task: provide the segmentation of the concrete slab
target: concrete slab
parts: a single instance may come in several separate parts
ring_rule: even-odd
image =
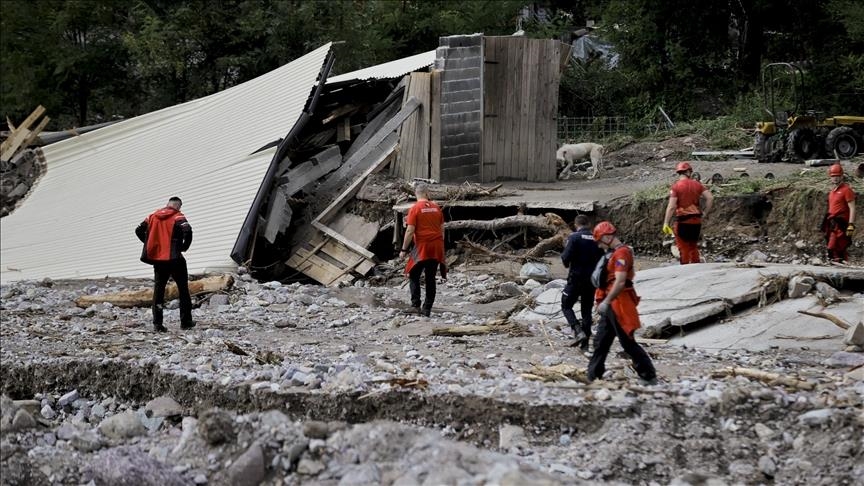
[[[789,299],[752,311],[719,324],[697,330],[683,337],[673,337],[669,339],[670,344],[695,348],[723,350],[728,349],[741,349],[751,351],[763,351],[769,349],[799,349],[806,347],[812,350],[820,350],[833,352],[844,349],[843,339],[844,331],[827,320],[799,314],[797,310],[808,310],[814,312],[826,311],[849,322],[857,322],[864,307],[864,297],[833,305],[825,311],[814,296],[808,296],[800,299]]]
[[[766,264],[758,267],[738,266],[734,263],[712,263],[708,264],[660,267],[637,271],[635,285],[641,297],[639,311],[643,326],[641,333],[649,333],[670,326],[679,327],[698,322],[709,317],[724,318],[734,305],[757,302],[760,296],[762,282],[764,277],[779,276],[787,277],[802,272],[812,275],[819,280],[830,279],[836,281],[843,279],[864,280],[864,268],[825,267],[804,265]],[[543,320],[549,323],[567,324],[560,312],[561,288],[548,288],[538,295],[534,309],[525,309],[512,318],[518,322],[527,323]],[[858,322],[859,316],[849,315],[849,322]],[[801,303],[800,309],[805,310],[811,307]],[[811,322],[816,318],[800,316]]]
[[[819,280],[831,279],[838,282],[843,279],[864,280],[864,268],[829,267],[802,265],[776,264],[766,264],[755,267],[743,267],[733,263],[708,263],[695,265],[678,265],[655,268],[637,272],[635,286],[642,299],[639,308],[644,330],[659,326],[684,326],[712,316],[722,316],[734,305],[758,301],[761,290],[761,283],[765,277],[776,276],[787,277],[803,272],[814,276]]]

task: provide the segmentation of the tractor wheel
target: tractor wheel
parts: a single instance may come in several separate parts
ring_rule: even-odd
[[[835,157],[842,159],[848,159],[854,157],[858,152],[862,144],[852,127],[842,126],[833,129],[828,134],[825,141],[825,148],[829,155]]]
[[[782,160],[785,150],[783,139],[779,133],[771,135],[767,135],[757,132],[754,141],[754,157],[761,163],[779,162]]]
[[[815,133],[810,128],[801,128],[790,131],[787,141],[787,151],[793,161],[801,161],[811,159],[817,153],[818,149]]]

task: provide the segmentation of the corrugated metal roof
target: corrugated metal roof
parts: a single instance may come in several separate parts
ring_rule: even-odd
[[[406,74],[432,65],[435,61],[437,51],[433,50],[427,52],[351,72],[328,78],[327,84],[355,80],[384,79],[400,77]]]
[[[0,280],[55,278],[98,278],[106,276],[152,277],[152,267],[139,261],[141,246],[133,230],[151,211],[163,206],[171,195],[183,198],[183,209],[194,230],[193,244],[186,255],[190,272],[197,273],[235,268],[230,252],[276,148],[249,155],[257,149],[289,132],[300,116],[329,51],[329,44],[262,76],[210,96],[153,112],[71,139],[44,147],[48,170],[23,205],[2,220],[0,236]]]

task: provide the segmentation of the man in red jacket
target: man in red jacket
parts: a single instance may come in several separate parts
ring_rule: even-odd
[[[848,260],[847,250],[851,243],[855,228],[854,222],[856,213],[855,199],[856,195],[849,185],[843,181],[844,175],[842,164],[836,163],[829,168],[829,174],[833,187],[828,196],[828,210],[823,223],[822,229],[825,234],[829,259],[835,262],[844,262]]]
[[[637,309],[640,298],[636,293],[633,284],[635,274],[632,250],[617,237],[617,230],[609,221],[602,221],[594,227],[593,236],[599,247],[611,253],[606,264],[605,273],[595,293],[595,299],[600,320],[594,343],[595,350],[590,360],[587,372],[589,380],[601,379],[605,372],[605,361],[616,336],[624,350],[630,357],[638,376],[650,384],[656,383],[656,372],[650,357],[635,340],[634,333],[641,325]]]
[[[169,278],[173,278],[178,288],[180,303],[181,329],[189,329],[194,327],[191,310],[191,298],[188,285],[188,273],[185,259],[182,254],[190,247],[192,239],[192,229],[185,216],[180,211],[182,204],[181,198],[175,196],[170,198],[167,205],[151,214],[136,228],[135,233],[144,244],[141,257],[143,262],[153,265],[154,271],[153,324],[156,332],[168,332],[163,325],[163,309],[165,288]]]
[[[435,275],[440,266],[441,276],[446,279],[446,267],[444,247],[444,218],[440,207],[428,198],[428,188],[425,184],[421,183],[415,187],[416,202],[409,211],[406,218],[406,229],[399,257],[402,258],[408,255],[408,259],[405,270],[408,275],[410,284],[411,304],[413,310],[425,316],[430,316],[436,293]],[[421,309],[420,288],[420,274],[425,273],[425,298]],[[410,247],[413,240],[413,248]]]
[[[688,162],[680,162],[676,168],[679,178],[671,187],[662,229],[663,233],[669,236],[673,236],[673,228],[669,225],[674,214],[676,220],[674,230],[675,242],[680,254],[679,259],[681,264],[700,263],[700,257],[697,245],[700,237],[702,220],[711,210],[713,203],[713,197],[710,191],[700,182],[692,178],[693,169]]]

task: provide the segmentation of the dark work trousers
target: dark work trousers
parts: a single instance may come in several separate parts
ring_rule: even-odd
[[[425,299],[423,302],[422,308],[426,310],[431,310],[436,296],[436,282],[435,278],[439,263],[437,260],[431,259],[418,262],[414,265],[409,273],[409,277],[411,300],[412,307],[421,308],[420,277],[421,273],[425,273]]]
[[[637,374],[644,380],[653,380],[656,376],[656,371],[648,354],[638,345],[634,339],[622,330],[611,308],[601,315],[597,334],[594,341],[595,349],[588,366],[588,376],[589,380],[601,379],[605,371],[605,361],[616,336],[617,336],[625,352],[630,356]]]
[[[154,276],[153,323],[156,326],[161,326],[163,322],[163,313],[165,289],[169,278],[173,278],[178,288],[180,304],[181,324],[187,325],[192,323],[191,297],[188,285],[188,273],[185,259],[180,259],[167,262],[160,262],[154,263]]]
[[[562,293],[562,299],[561,304],[562,312],[571,328],[575,331],[580,327],[587,337],[591,337],[592,312],[595,290],[589,279],[583,280],[576,280],[572,282],[569,280]],[[580,301],[581,321],[577,318],[573,309],[577,299]]]

